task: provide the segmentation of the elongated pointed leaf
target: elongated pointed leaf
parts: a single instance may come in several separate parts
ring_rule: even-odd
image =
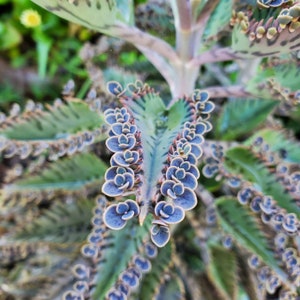
[[[248,148],[244,147],[237,147],[227,150],[225,156],[225,165],[227,169],[231,172],[236,175],[241,174],[244,179],[249,181],[255,184],[255,186],[259,187],[265,195],[270,195],[274,198],[278,205],[284,209],[289,213],[295,213],[299,218],[300,214],[300,209],[298,206],[288,193],[286,193],[281,185],[277,182],[275,177],[268,170],[254,155]]]
[[[271,151],[277,152],[278,154],[282,156],[283,160],[295,163],[300,163],[300,145],[295,141],[290,140],[285,136],[283,132],[277,131],[270,129],[263,129],[256,133],[250,138],[246,141],[245,145],[251,145],[258,137],[262,137],[264,142],[269,145]]]
[[[83,242],[89,232],[90,222],[92,215],[92,209],[94,205],[93,201],[83,200],[77,200],[79,201],[69,204],[59,202],[55,204],[49,209],[43,215],[22,227],[17,233],[15,238],[18,240],[33,241],[46,241],[58,243],[78,243]]]
[[[274,71],[272,68],[268,68],[264,69],[259,65],[257,68],[255,73],[246,84],[246,91],[250,92],[251,94],[261,98],[268,99],[274,99],[274,98],[271,91],[267,84],[269,79],[274,78]]]
[[[284,94],[286,90],[290,90],[292,92],[299,90],[299,77],[300,69],[296,62],[290,61],[288,64],[284,61],[289,58],[282,55],[281,58],[283,62],[276,65],[272,65],[268,66],[259,65],[254,75],[246,84],[246,90],[252,94],[267,99],[277,99],[281,100],[283,96],[279,93],[275,94],[274,90],[270,89],[270,80],[273,84],[276,89],[280,91]]]
[[[285,281],[288,278],[284,271],[280,268],[279,264],[269,249],[267,240],[262,234],[254,217],[245,207],[240,205],[237,199],[228,197],[222,197],[217,199],[216,203],[217,213],[220,220],[220,224],[224,231],[232,235],[238,243],[260,257],[263,262],[269,266]]]
[[[172,243],[168,243],[165,247],[158,249],[158,253],[156,257],[151,262],[152,266],[151,271],[142,278],[141,287],[138,294],[140,299],[145,295],[150,299],[154,299],[154,295],[157,293],[157,289],[161,282],[161,276],[167,271],[170,266],[172,259],[171,260],[173,249]]]
[[[241,250],[243,249],[239,248],[235,248],[235,253],[237,257],[239,269],[238,275],[240,284],[239,297],[238,299],[243,299],[242,296],[247,294],[250,300],[262,299],[263,297],[263,292],[259,287],[257,284],[257,280],[255,272],[249,268],[247,257]]]
[[[130,23],[132,20],[132,9],[133,1],[129,0],[94,0],[92,1],[86,0],[31,0],[36,4],[41,6],[51,12],[67,20],[84,26],[91,29],[108,34],[112,34],[114,30],[114,26],[120,21],[126,23]]]
[[[7,192],[18,192],[28,190],[32,191],[55,190],[74,190],[82,188],[86,184],[99,181],[99,186],[104,174],[106,168],[105,164],[93,154],[82,153],[55,162],[49,165],[49,168],[44,169],[37,175],[28,175],[23,178],[16,181],[11,185],[5,186],[4,190]]]
[[[126,86],[128,84],[135,81],[140,78],[139,77],[137,73],[126,71],[123,69],[115,67],[108,67],[110,68],[106,68],[103,72],[104,78],[105,85],[106,84],[111,81],[115,81],[119,82],[122,86]]]
[[[208,267],[208,275],[210,279],[218,289],[219,293],[223,295],[224,299],[232,300],[237,299],[237,291],[238,287],[237,274],[237,260],[234,252],[228,250],[224,248],[217,246],[210,246],[210,261]]]
[[[206,25],[204,35],[204,39],[208,39],[214,37],[228,25],[231,17],[233,6],[233,1],[231,0],[220,0],[218,4],[215,9],[212,13]]]
[[[22,37],[19,31],[13,26],[11,22],[3,23],[2,21],[2,30],[0,38],[0,50],[7,50],[14,47],[19,44],[22,40]]]
[[[191,119],[190,107],[188,103],[180,99],[168,110],[166,108],[161,98],[155,93],[150,92],[133,99],[126,100],[126,105],[131,111],[134,117],[136,125],[141,132],[141,142],[143,150],[143,168],[144,172],[143,187],[143,194],[141,197],[147,204],[153,196],[157,182],[161,175],[162,167],[166,160],[169,149],[173,141],[182,128],[185,122]]]
[[[218,136],[222,137],[222,139],[234,139],[238,137],[243,134],[250,132],[263,122],[274,108],[279,102],[273,100],[253,99],[236,99],[229,102],[223,107],[223,110],[218,120],[217,126]]]
[[[5,287],[5,294],[8,294],[17,299],[32,299],[36,297],[38,298],[51,299],[61,299],[61,291],[68,285],[72,283],[73,278],[71,268],[74,259],[78,257],[79,247],[74,245],[68,247],[64,244],[55,244],[57,245],[35,242],[28,243],[24,242],[16,244],[7,245],[3,252],[9,254],[10,258],[18,259],[18,255],[20,260],[17,265],[10,263],[10,264],[9,273],[5,273],[5,268],[1,268],[1,279],[2,283],[4,278],[7,285]],[[1,263],[5,260],[5,255],[2,256]],[[2,252],[3,245],[0,249],[0,252]],[[27,270],[26,274],[22,271]],[[49,284],[51,284],[51,288],[49,288]]]
[[[175,35],[174,21],[172,11],[170,4],[172,5],[174,1],[162,1],[150,0],[146,2],[144,1],[137,6],[135,15],[136,17],[136,23],[139,28],[152,34],[159,36],[162,31],[164,34],[164,39],[168,41],[171,44],[173,44]]]
[[[78,99],[73,99],[64,104],[56,107],[52,107],[48,110],[32,113],[24,113],[21,115],[9,125],[3,128],[0,128],[0,135],[10,139],[21,141],[52,140],[57,140],[61,138],[66,138],[71,134],[87,130],[92,130],[96,128],[100,128],[104,122],[102,117],[97,112],[91,111],[88,104]]]
[[[107,246],[103,247],[101,254],[101,259],[97,267],[97,274],[95,280],[95,287],[92,293],[92,299],[97,300],[104,300],[106,294],[116,283],[120,274],[127,268],[129,263],[132,258],[139,250],[142,245],[142,240],[149,236],[150,218],[148,218],[143,226],[138,226],[136,219],[129,221],[124,229],[120,231],[110,231]]]
[[[273,67],[270,67],[273,69],[274,73],[275,79],[279,84],[285,88],[289,88],[292,92],[293,91],[299,90],[299,82],[300,68],[297,62],[290,62],[288,63],[282,63],[277,65]]]
[[[175,275],[176,274],[172,274],[169,280],[165,281],[163,285],[160,288],[159,292],[156,297],[155,299],[158,300],[172,299],[177,300],[181,300],[185,299],[185,296],[183,283],[180,277]]]

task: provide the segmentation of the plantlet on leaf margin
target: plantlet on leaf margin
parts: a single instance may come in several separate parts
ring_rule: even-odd
[[[114,95],[119,97],[123,107],[114,109],[107,109],[105,113],[106,121],[110,126],[109,137],[106,142],[107,148],[114,153],[110,161],[111,167],[106,171],[104,184],[102,188],[103,193],[111,197],[124,196],[135,194],[135,201],[130,199],[120,203],[109,205],[104,214],[104,222],[110,228],[116,230],[121,229],[125,226],[127,221],[133,217],[138,216],[141,226],[149,213],[154,216],[153,225],[151,229],[151,239],[159,247],[165,246],[170,237],[169,224],[175,224],[180,222],[184,219],[185,211],[193,209],[197,203],[195,190],[199,176],[199,172],[197,168],[197,161],[202,155],[201,145],[204,141],[203,134],[212,129],[211,124],[207,121],[214,107],[213,103],[208,100],[208,92],[195,90],[192,96],[178,99],[171,107],[167,109],[159,95],[146,84],[138,81],[134,84],[129,84],[125,90],[118,82],[108,82],[108,90]]]

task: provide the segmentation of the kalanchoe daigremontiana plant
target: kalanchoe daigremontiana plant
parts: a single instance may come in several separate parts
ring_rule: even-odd
[[[154,217],[151,233],[152,241],[159,247],[164,246],[170,238],[169,225],[179,223],[184,219],[185,211],[193,209],[197,203],[195,191],[199,174],[197,163],[203,152],[201,146],[204,141],[203,134],[212,129],[208,119],[214,107],[213,103],[208,100],[208,95],[206,91],[195,90],[191,97],[184,97],[174,101],[172,105],[167,109],[159,95],[147,85],[138,81],[134,84],[129,84],[125,90],[118,82],[112,82],[108,84],[108,90],[114,95],[119,97],[123,107],[114,109],[108,109],[104,112],[106,121],[110,127],[109,137],[106,141],[107,148],[114,153],[111,159],[111,167],[105,172],[105,182],[101,190],[109,197],[135,195],[135,202],[131,200],[109,206],[106,210],[103,217],[107,226],[112,229],[122,229],[128,220],[138,215],[141,226],[149,213]]]
[[[62,93],[63,97],[46,106],[30,101],[23,105],[14,104],[8,113],[0,113],[0,298],[18,300],[37,299],[147,299],[240,300],[298,299],[300,285],[299,224],[300,214],[300,149],[299,145],[300,61],[300,2],[280,0],[142,0],[33,0],[38,4],[55,14],[101,34],[85,44],[80,53],[93,86],[84,100],[76,98],[74,82],[68,82]],[[102,60],[106,60],[106,67],[101,69],[94,64]],[[88,79],[79,93],[87,89]],[[127,41],[138,49],[128,47]]]

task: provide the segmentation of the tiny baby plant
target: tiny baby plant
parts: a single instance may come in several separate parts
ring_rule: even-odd
[[[32,0],[37,4],[54,14],[101,34],[99,42],[85,45],[80,53],[94,86],[82,100],[77,97],[74,82],[70,80],[63,88],[62,97],[45,106],[30,99],[24,106],[14,104],[9,112],[0,114],[0,206],[0,299],[125,299],[234,299],[300,299],[300,248],[299,241],[300,193],[299,106],[300,2],[289,0],[151,0],[147,1],[115,0]],[[130,50],[136,59],[124,71],[110,55],[122,56],[125,42],[131,44],[138,50]],[[98,56],[106,53],[108,66],[101,70],[96,65]]]

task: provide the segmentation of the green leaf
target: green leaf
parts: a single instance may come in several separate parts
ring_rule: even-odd
[[[69,21],[106,34],[113,34],[118,22],[130,23],[132,20],[132,12],[133,0],[95,0],[91,1],[85,0],[74,1],[66,0],[32,0],[33,2],[51,12]]]
[[[139,95],[133,98],[128,98],[126,105],[132,113],[136,124],[141,133],[141,142],[143,150],[143,168],[144,172],[143,177],[143,183],[141,199],[146,203],[143,207],[140,215],[142,219],[146,214],[148,210],[147,204],[148,204],[154,195],[153,194],[156,190],[156,185],[158,180],[161,175],[162,167],[166,160],[169,148],[175,138],[182,128],[185,122],[190,120],[190,107],[188,103],[182,99],[179,99],[168,111],[166,108],[161,98],[155,92],[149,92]]]
[[[262,261],[270,267],[280,276],[283,281],[286,281],[287,277],[284,271],[280,268],[279,264],[268,247],[268,243],[266,239],[262,234],[257,222],[255,218],[245,207],[240,205],[237,199],[229,197],[220,197],[215,202],[220,223],[224,231],[233,236],[234,238],[239,244],[258,256],[259,256]]]
[[[97,274],[95,280],[95,286],[91,298],[97,300],[104,300],[106,294],[114,285],[117,281],[119,276],[127,267],[132,257],[137,253],[142,245],[143,240],[149,236],[149,230],[151,222],[150,218],[147,218],[143,226],[138,226],[136,219],[129,221],[124,229],[117,231],[110,231],[110,234],[107,236],[108,242],[101,250],[101,260],[97,267]]]
[[[204,39],[208,39],[214,37],[228,25],[231,17],[233,6],[233,1],[231,0],[221,0],[215,9],[210,16],[210,17],[206,25],[204,35]]]
[[[5,282],[7,284],[5,292],[15,298],[20,299],[31,299],[35,298],[54,299],[62,299],[61,294],[65,287],[72,284],[73,278],[71,268],[71,266],[76,258],[78,259],[79,247],[74,245],[67,247],[62,244],[57,244],[32,242],[28,243],[24,242],[10,245],[3,252],[9,253],[10,256],[15,256],[16,253],[22,259],[16,264],[10,264],[9,273],[3,278],[2,274],[0,274],[0,279],[1,283]]]
[[[246,91],[258,97],[266,99],[274,99],[274,96],[272,92],[268,86],[267,83],[271,78],[274,78],[274,69],[270,68],[264,68],[263,69],[261,65],[259,65],[254,75],[246,84]]]
[[[219,292],[223,297],[225,299],[232,300],[237,299],[237,290],[238,286],[237,275],[237,260],[234,252],[228,250],[220,246],[210,245],[209,249],[210,251],[210,259],[208,267],[208,276],[213,284],[217,287]]]
[[[91,110],[88,105],[88,104],[78,99],[73,99],[64,104],[54,107],[49,107],[48,110],[33,113],[25,112],[12,121],[10,125],[0,129],[0,135],[4,136],[9,139],[24,141],[47,140],[57,140],[62,138],[66,138],[71,134],[77,133],[81,131],[92,130],[101,126],[104,122],[103,117],[96,112]]]
[[[52,207],[46,210],[45,214],[39,217],[28,224],[22,226],[13,239],[19,240],[32,241],[46,241],[58,243],[80,243],[84,241],[89,232],[90,220],[92,217],[92,209],[94,205],[94,201],[84,200],[79,200],[70,204],[68,204],[59,202],[55,203]]]
[[[239,284],[239,294],[238,299],[240,300],[244,299],[245,300],[253,300],[262,299],[263,297],[263,292],[259,287],[257,283],[257,280],[255,272],[250,268],[249,268],[247,256],[243,250],[242,248],[237,248],[237,246],[234,250],[237,257],[238,264],[239,268],[238,273],[240,286]]]
[[[41,78],[44,78],[46,75],[47,67],[49,52],[52,42],[52,40],[48,37],[42,34],[37,34],[36,33],[35,38],[37,45],[38,66],[38,73]]]
[[[151,34],[162,37],[160,36],[163,31],[163,36],[166,41],[170,44],[174,44],[175,31],[174,22],[174,18],[171,6],[175,4],[171,1],[156,1],[150,0],[143,4],[137,6],[136,11],[136,23],[137,27],[144,31],[150,32]],[[176,6],[174,6],[173,9],[176,8]]]
[[[110,68],[106,68],[103,72],[104,78],[105,83],[108,83],[110,81],[115,81],[119,82],[122,86],[125,86],[130,83],[134,82],[138,79],[138,75],[131,72],[127,72],[123,69],[115,67],[108,67]]]
[[[251,182],[262,192],[266,195],[272,196],[279,206],[284,209],[289,213],[295,213],[299,218],[300,214],[300,209],[293,199],[291,197],[277,181],[274,175],[270,173],[268,169],[263,165],[248,148],[240,146],[238,147],[232,148],[226,151],[224,164],[226,168],[233,174],[237,175],[241,175],[244,179]]]
[[[273,100],[253,99],[236,99],[226,103],[223,108],[222,112],[219,118],[218,117],[217,128],[218,136],[223,138],[227,140],[236,138],[246,133],[250,132],[263,122],[274,108],[279,102]]]
[[[49,167],[44,169],[36,175],[27,174],[24,178],[15,181],[13,184],[5,186],[4,189],[7,192],[18,192],[26,190],[35,191],[40,191],[49,190],[53,191],[58,190],[77,190],[83,187],[87,184],[92,183],[99,182],[99,186],[104,174],[107,166],[98,158],[93,154],[85,153],[82,153],[56,161],[50,164]]]
[[[185,295],[183,285],[183,283],[180,277],[173,273],[172,273],[169,279],[164,282],[159,291],[155,299],[158,300],[172,299],[173,300],[180,300],[185,299]]]
[[[292,92],[293,91],[299,90],[299,81],[300,69],[296,62],[290,62],[288,63],[281,63],[277,65],[272,68],[274,73],[275,79],[281,86],[285,88],[289,88]]]
[[[139,295],[138,299],[142,299],[143,295],[147,295],[148,299],[153,299],[157,292],[159,285],[160,287],[163,274],[167,271],[170,266],[172,259],[173,246],[171,242],[169,242],[162,248],[158,249],[158,255],[151,261],[152,267],[149,273],[148,273],[143,277],[138,295]],[[173,298],[168,298],[171,299]]]
[[[252,94],[266,99],[272,99],[276,98],[281,99],[283,98],[280,92],[277,97],[275,91],[271,91],[269,82],[273,81],[276,88],[283,93],[288,89],[292,92],[299,90],[299,79],[298,81],[300,71],[299,67],[296,62],[290,62],[286,63],[283,61],[289,58],[281,55],[282,62],[276,65],[272,66],[265,66],[259,65],[255,74],[246,84],[246,90]]]
[[[18,30],[15,27],[9,23],[2,24],[0,23],[1,28],[0,29],[0,50],[6,50],[12,48],[20,43],[22,39],[22,37]]]
[[[299,144],[295,141],[289,140],[282,131],[277,131],[270,129],[263,129],[256,133],[245,142],[246,145],[251,145],[258,137],[262,137],[264,142],[269,145],[271,151],[276,152],[281,156],[284,161],[295,163],[300,163],[300,149]]]

